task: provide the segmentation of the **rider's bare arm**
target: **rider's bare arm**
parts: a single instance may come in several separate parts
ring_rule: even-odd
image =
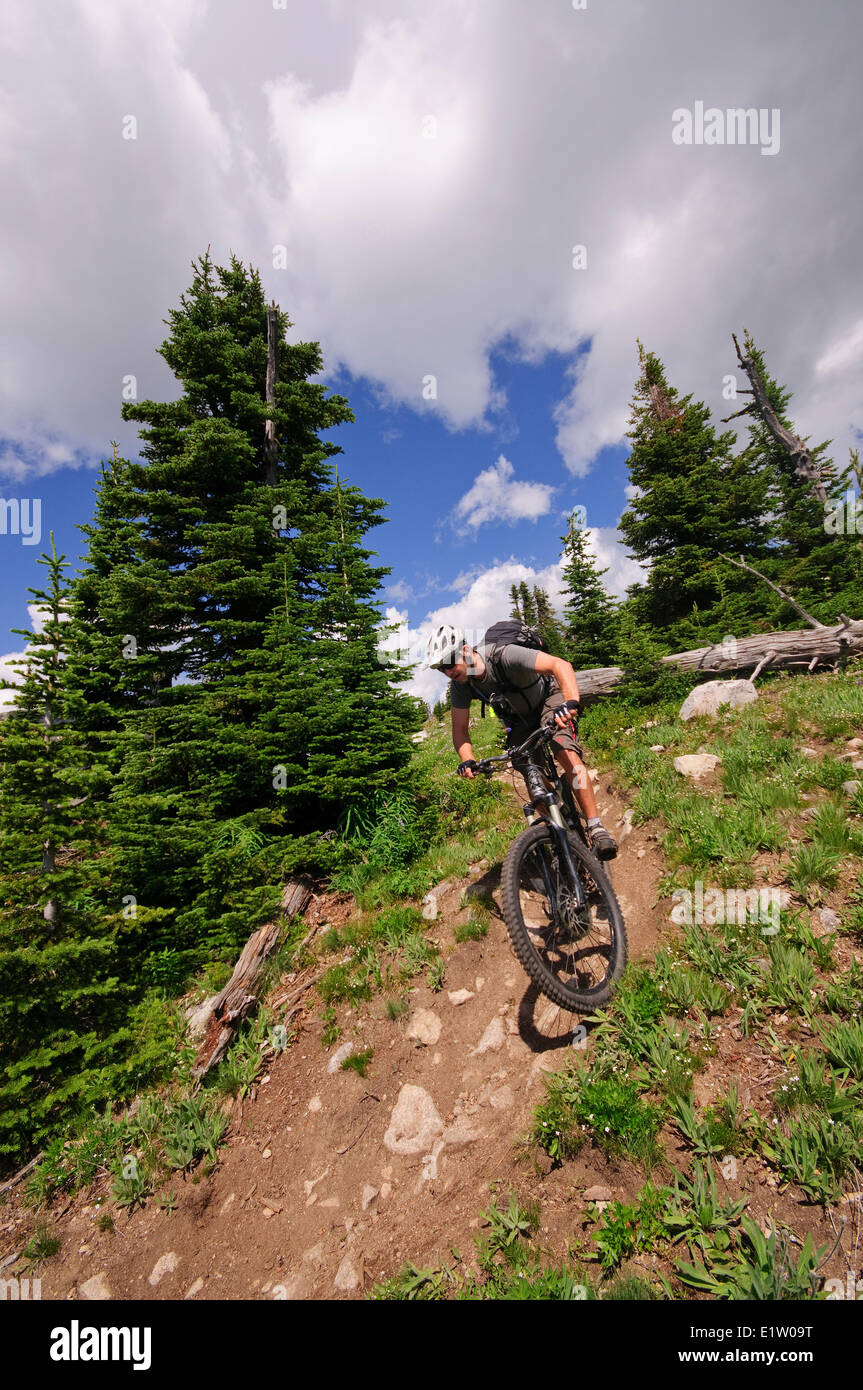
[[[541,673],[550,673],[558,683],[564,701],[571,699],[580,699],[575,671],[570,663],[563,659],[544,652],[537,652],[535,669]]]
[[[453,744],[460,760],[464,761],[474,759],[475,755],[469,737],[469,720],[470,714],[469,709],[455,708],[451,710],[452,732]]]

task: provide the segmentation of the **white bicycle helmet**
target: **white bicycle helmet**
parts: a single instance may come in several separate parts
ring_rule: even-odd
[[[450,625],[441,625],[428,640],[426,651],[426,668],[440,669],[445,665],[449,665],[459,658],[465,643],[465,635]]]

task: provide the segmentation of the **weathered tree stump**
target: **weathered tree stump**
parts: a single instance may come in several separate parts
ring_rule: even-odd
[[[282,920],[265,924],[251,935],[236,963],[231,978],[223,990],[209,1002],[209,1015],[203,1026],[203,1037],[192,1072],[193,1077],[200,1079],[222,1060],[244,1019],[257,1007],[265,963],[281,941]],[[282,898],[282,907],[286,916],[293,916],[303,911],[312,896],[312,882],[307,876],[299,876],[289,880]]]

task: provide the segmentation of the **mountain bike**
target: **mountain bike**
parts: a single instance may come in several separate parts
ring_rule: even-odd
[[[482,759],[475,770],[490,776],[499,765],[508,763],[524,777],[529,799],[523,808],[529,826],[512,842],[504,861],[501,880],[503,915],[515,955],[537,988],[554,1003],[573,1012],[586,1013],[607,1004],[627,962],[625,923],[607,873],[590,849],[585,825],[568,780],[554,762],[549,746],[557,730],[554,725],[540,727],[522,744],[501,756]]]

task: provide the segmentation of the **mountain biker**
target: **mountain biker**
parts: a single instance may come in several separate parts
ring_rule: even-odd
[[[506,683],[505,688],[497,684],[487,661],[490,650],[481,643],[479,648],[470,647],[463,633],[449,625],[441,625],[427,643],[426,667],[442,671],[451,681],[452,740],[460,761],[458,774],[472,779],[477,765],[469,736],[470,701],[477,697],[491,704],[505,718],[508,748],[519,745],[542,724],[556,723],[558,730],[550,744],[555,757],[563,769],[586,820],[591,848],[599,859],[611,859],[617,854],[618,844],[604,826],[598,812],[593,788],[575,741],[580,702],[575,672],[569,662],[538,649],[512,644],[495,649],[493,666]]]

